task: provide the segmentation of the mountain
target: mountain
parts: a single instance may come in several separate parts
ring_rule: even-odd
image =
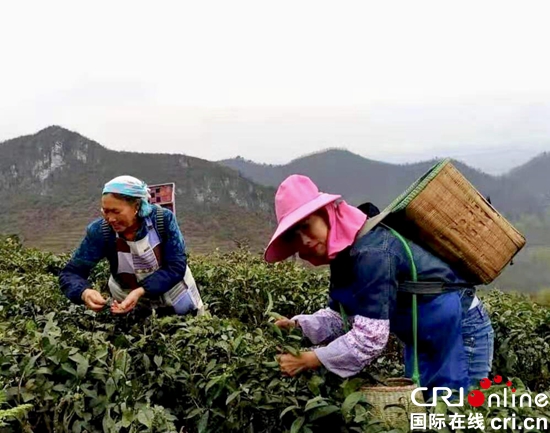
[[[548,287],[550,279],[550,212],[545,211],[550,205],[550,154],[542,154],[504,176],[491,176],[457,161],[452,162],[468,180],[483,194],[490,197],[493,204],[498,210],[511,220],[514,224],[527,238],[527,244],[514,259],[512,266],[508,266],[500,276],[490,285],[506,290],[515,290],[525,292],[534,292]],[[241,158],[219,161],[224,165],[239,171],[242,175],[258,183],[275,187],[289,175],[295,173],[308,175],[317,183],[322,191],[342,194],[347,201],[356,205],[370,200],[382,209],[400,194],[415,180],[427,171],[436,161],[427,161],[419,163],[398,165],[370,160],[341,149],[332,149],[296,159],[285,165],[280,166],[259,164]]]
[[[17,138],[0,143],[0,233],[22,235],[25,244],[54,252],[68,251],[76,246],[84,234],[86,225],[99,216],[101,190],[105,182],[120,174],[131,174],[150,183],[176,182],[177,217],[191,253],[209,251],[217,247],[228,249],[239,243],[247,243],[254,251],[264,248],[276,223],[272,205],[275,188],[288,174],[299,173],[309,175],[323,191],[342,194],[350,203],[359,204],[368,200],[383,208],[431,167],[435,161],[399,165],[369,160],[342,149],[334,149],[302,157],[282,166],[258,164],[239,158],[215,163],[184,155],[152,154],[112,151],[76,133],[57,126],[52,126],[32,135]],[[495,283],[506,289],[518,288],[529,292],[547,286],[550,266],[550,213],[545,212],[550,202],[547,186],[550,169],[550,154],[543,154],[504,176],[494,177],[455,161],[459,170],[503,213],[527,236],[528,246],[515,258],[516,265],[509,267]]]
[[[275,187],[290,174],[303,174],[309,176],[319,187],[322,191],[341,194],[349,202],[356,205],[369,201],[383,208],[404,191],[408,186],[432,167],[436,162],[435,160],[403,165],[385,163],[371,160],[341,149],[331,149],[296,159],[285,165],[271,165],[259,164],[239,158],[220,161],[220,164],[233,168],[244,176],[259,184]],[[508,217],[515,219],[524,214],[540,214],[545,207],[540,199],[535,195],[517,178],[509,176],[491,176],[457,161],[452,162],[458,169],[484,196],[489,196],[496,208]]]
[[[507,177],[515,183],[520,184],[546,206],[550,206],[550,153],[544,152],[526,163],[512,170]]]
[[[255,249],[265,246],[271,234],[275,220],[273,209],[274,189],[257,185],[230,169],[211,162],[182,155],[152,154],[112,151],[76,133],[53,125],[33,135],[20,137],[0,143],[0,198],[2,205],[0,216],[0,233],[16,233],[22,236],[26,244],[57,252],[70,250],[76,246],[84,234],[86,225],[99,216],[101,189],[107,181],[119,175],[130,174],[150,183],[176,182],[176,214],[190,251],[201,251],[219,246],[228,247],[238,242],[246,242]]]

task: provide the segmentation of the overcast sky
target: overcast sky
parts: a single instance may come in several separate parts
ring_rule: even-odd
[[[1,2],[0,12],[0,140],[32,133],[53,123],[72,129],[113,149],[183,153],[212,160],[240,155],[260,162],[283,163],[301,155],[329,147],[344,147],[364,156],[396,162],[451,155],[493,172],[550,149],[550,64],[548,53],[550,34],[548,2],[514,1],[322,1],[204,0],[167,2],[113,1],[46,1]]]

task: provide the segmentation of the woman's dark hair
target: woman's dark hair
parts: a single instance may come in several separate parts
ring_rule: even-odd
[[[106,193],[103,195],[110,194],[117,199],[122,200],[132,205],[137,204],[138,204],[138,208],[139,210],[141,200],[142,199],[138,197],[134,197],[123,194],[117,193]]]
[[[314,214],[319,216],[323,218],[324,221],[329,228],[330,230],[330,220],[328,212],[324,206],[313,213]]]
[[[284,233],[282,235],[282,240],[286,242],[292,241],[296,229],[300,224],[302,220],[297,223],[291,227]],[[328,212],[325,207],[323,207],[309,215],[316,215],[321,217],[324,221],[330,230],[330,220]],[[310,216],[303,218],[305,219]]]

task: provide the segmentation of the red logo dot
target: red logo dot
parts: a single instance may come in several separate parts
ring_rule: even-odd
[[[512,382],[510,381],[509,381],[505,384],[509,387],[512,386]]]
[[[485,396],[482,392],[478,390],[474,390],[468,394],[468,400],[469,404],[473,407],[479,407],[483,404],[485,400]]]
[[[515,390],[517,389],[513,388],[510,390],[514,393],[517,391]]]
[[[498,384],[500,384],[502,381],[502,376],[498,375],[494,377],[494,382]]]
[[[481,388],[485,389],[489,389],[491,385],[491,381],[487,378],[485,378],[481,380],[480,383]]]

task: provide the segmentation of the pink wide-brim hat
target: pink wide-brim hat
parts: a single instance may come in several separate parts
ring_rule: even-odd
[[[297,223],[323,207],[335,201],[342,196],[330,194],[320,192],[318,188],[309,177],[301,175],[291,175],[284,180],[280,185],[275,196],[275,209],[277,218],[278,226],[265,251],[264,256],[266,261],[271,263],[284,260],[292,255],[296,252],[296,248],[291,244],[281,239],[281,236],[289,229]]]

